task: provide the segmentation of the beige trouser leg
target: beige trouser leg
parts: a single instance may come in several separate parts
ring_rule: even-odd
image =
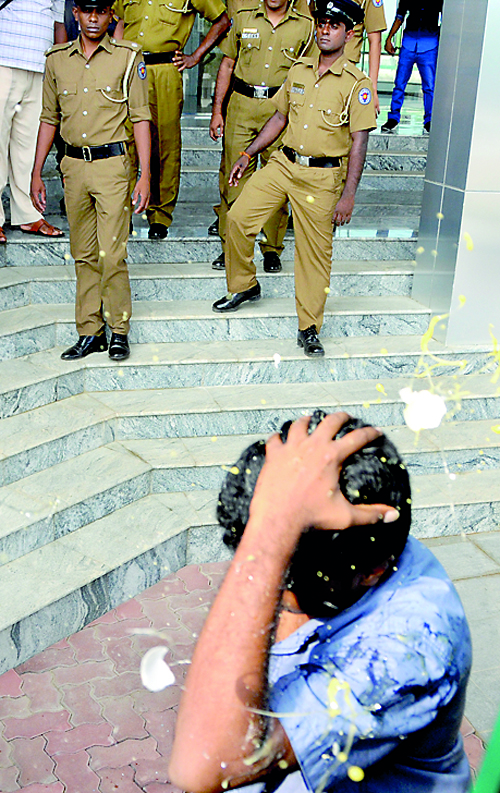
[[[260,225],[288,199],[291,204],[294,217],[295,241],[295,284],[296,306],[300,329],[304,330],[313,324],[320,331],[330,278],[332,246],[332,218],[334,208],[343,190],[343,169],[309,168],[290,163],[282,152],[275,152],[267,166],[254,174],[239,198],[228,213],[226,274],[228,289],[232,293],[245,291],[256,284],[255,269],[253,262],[253,247]]]
[[[228,108],[224,142],[225,162],[224,169],[228,179],[231,168],[244,149],[252,142],[266,122],[276,110],[269,100],[262,100],[246,97],[234,92],[231,97]],[[262,228],[265,238],[260,244],[261,252],[274,251],[279,255],[283,249],[283,241],[287,227],[288,211],[286,202],[266,222]],[[221,207],[219,213],[219,232],[224,250],[226,250],[226,219],[227,213],[256,169],[256,161],[254,158],[237,186],[221,191]],[[281,144],[281,137],[260,154],[261,165],[267,163],[271,155]]]
[[[181,131],[180,122],[183,104],[182,76],[175,65],[171,64],[148,65],[149,91],[149,103],[152,117],[151,128],[151,198],[149,206],[146,211],[149,223],[160,223],[169,227],[172,221],[172,216],[179,192],[181,157]]]
[[[21,69],[16,69],[0,66],[0,195],[9,181],[11,200],[11,225],[18,225],[36,222],[41,216],[33,206],[30,197],[30,183],[36,145],[36,137],[41,109],[42,85],[42,74]],[[4,226],[5,218],[3,208],[0,200],[0,226]]]
[[[89,163],[68,157],[63,158],[61,166],[65,181],[65,199],[70,230],[70,240],[71,252],[75,262],[77,281],[75,315],[77,331],[81,335],[98,335],[106,322],[112,331],[119,334],[128,334],[131,311],[131,295],[126,261],[130,214],[130,185],[131,169],[127,157],[123,155]]]

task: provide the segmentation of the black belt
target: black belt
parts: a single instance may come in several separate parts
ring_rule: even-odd
[[[97,146],[90,146],[76,147],[65,143],[65,153],[67,157],[81,159],[87,162],[104,159],[125,154],[126,152],[125,144],[121,142]]]
[[[341,159],[337,157],[310,157],[302,155],[287,146],[283,146],[282,150],[285,155],[292,163],[296,163],[308,167],[333,168],[341,167]]]
[[[257,86],[249,85],[239,78],[234,78],[234,86],[233,90],[250,98],[260,98],[258,99],[270,98],[277,93],[281,86],[270,87],[266,86]]]
[[[163,52],[154,52],[144,51],[143,54],[143,59],[146,64],[157,64],[172,63],[175,55],[175,51]]]

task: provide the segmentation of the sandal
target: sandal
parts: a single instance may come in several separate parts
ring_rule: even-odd
[[[0,227],[0,244],[3,244],[7,242],[7,240],[6,236],[2,227]]]
[[[48,223],[45,219],[41,218],[40,220],[31,224],[27,227],[20,226],[20,230],[24,233],[29,234],[47,237],[59,237],[64,236],[64,232],[60,229],[55,227]]]

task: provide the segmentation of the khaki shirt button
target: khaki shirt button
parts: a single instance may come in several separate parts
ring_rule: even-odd
[[[304,148],[303,145],[300,145],[299,148],[302,149]]]
[[[87,137],[86,133],[83,133],[82,136],[82,138],[86,138]]]
[[[141,31],[139,35],[142,36],[144,36],[144,32]]]
[[[82,114],[84,115],[82,116],[86,116],[88,111],[86,110],[84,110]]]
[[[273,33],[271,34],[275,34],[275,32],[276,32],[274,28],[273,28],[271,32]]]
[[[268,48],[269,51],[272,51],[273,48],[270,46]]]
[[[294,48],[292,47],[290,47],[290,52],[293,52],[294,50]]]
[[[88,92],[88,88],[86,87],[85,86],[83,90],[86,94]]]
[[[307,129],[308,127],[308,126],[306,123],[304,126],[304,129]]]
[[[310,108],[313,108],[313,104],[310,104]]]
[[[314,87],[317,88],[319,87],[317,83],[316,83]]]
[[[107,91],[110,91],[111,89],[112,88],[108,85],[106,88]]]
[[[65,89],[64,91],[63,89],[63,95],[67,95],[68,93],[69,92]]]
[[[133,42],[132,41],[132,46],[134,49],[138,47],[137,43]]]
[[[149,19],[149,16],[147,15],[145,15],[144,19],[147,20]]]
[[[90,64],[85,64],[85,68],[89,69],[90,68]]]
[[[327,112],[327,114],[331,114],[332,111],[330,110],[332,109],[328,109]]]
[[[269,64],[265,64],[265,68],[269,68]]]
[[[251,46],[251,43],[248,43],[247,46],[249,48],[251,48],[252,44]]]

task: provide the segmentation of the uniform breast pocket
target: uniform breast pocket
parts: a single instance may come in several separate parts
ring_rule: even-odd
[[[141,4],[137,0],[130,0],[124,8],[124,21],[126,25],[128,25],[139,22],[142,20]]]
[[[293,84],[290,91],[289,107],[291,116],[296,117],[300,114],[303,109],[305,100],[305,96],[304,87]]]
[[[112,80],[108,78],[108,80],[100,81],[96,83],[96,98],[97,104],[101,107],[108,107],[112,104],[122,103],[123,95],[122,87],[119,80]]]
[[[65,116],[75,112],[78,104],[77,89],[76,83],[65,83],[59,86],[58,96],[59,102],[63,116]]]
[[[318,126],[324,129],[332,129],[341,126],[346,123],[343,119],[342,108],[336,103],[324,103],[318,109],[318,119],[317,117]]]
[[[158,6],[160,23],[172,25],[172,24],[179,25],[180,15],[186,13],[192,13],[192,9],[188,7],[188,3],[183,0],[165,0],[165,2],[159,2]]]
[[[259,53],[260,53],[261,44],[260,37],[242,37],[240,44],[239,61],[241,62],[242,66],[248,68],[254,64],[258,64],[260,59]]]

